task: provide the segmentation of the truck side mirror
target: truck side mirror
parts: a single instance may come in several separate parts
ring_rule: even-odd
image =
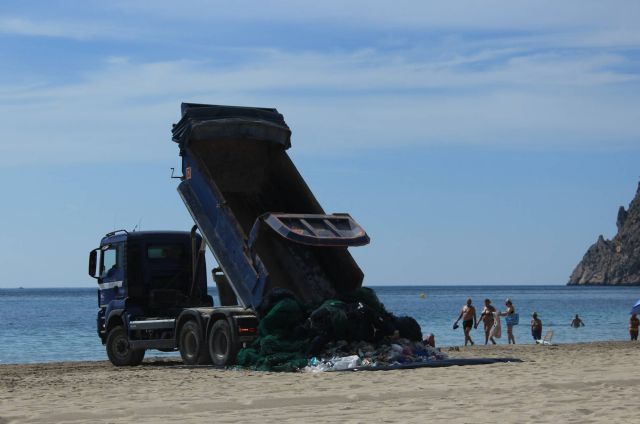
[[[97,260],[97,250],[99,249],[95,249],[90,252],[89,259],[89,264],[88,273],[90,276],[94,278],[99,278],[96,276]]]

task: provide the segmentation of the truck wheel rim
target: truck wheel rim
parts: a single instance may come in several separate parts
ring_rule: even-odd
[[[221,331],[216,334],[214,342],[214,346],[216,347],[216,354],[220,356],[224,356],[226,354],[228,346],[228,342],[226,334],[225,334]]]
[[[194,357],[197,350],[197,341],[196,337],[193,332],[188,332],[185,337],[184,341],[185,349],[186,356],[190,358]]]
[[[127,356],[129,352],[129,348],[128,341],[123,337],[118,337],[114,343],[115,347],[115,352],[116,356],[121,357],[125,357]]]

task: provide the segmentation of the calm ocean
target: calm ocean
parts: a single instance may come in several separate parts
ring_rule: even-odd
[[[463,341],[462,329],[452,330],[452,324],[468,296],[480,310],[484,298],[489,297],[497,308],[503,308],[504,300],[509,296],[520,315],[520,324],[514,328],[517,343],[532,343],[528,324],[532,311],[537,311],[544,325],[544,331],[554,329],[554,342],[561,343],[608,340],[626,340],[628,336],[627,326],[630,308],[640,297],[640,287],[623,288],[601,287],[568,287],[559,286],[378,286],[374,288],[387,309],[398,315],[410,315],[417,319],[425,332],[433,332],[439,346],[461,345]],[[60,361],[106,360],[106,355],[95,330],[97,296],[96,289],[0,289],[0,364]],[[579,329],[570,328],[569,323],[577,312],[587,325]],[[471,333],[476,342],[483,343],[482,331],[478,330]],[[506,343],[506,335],[498,343]]]

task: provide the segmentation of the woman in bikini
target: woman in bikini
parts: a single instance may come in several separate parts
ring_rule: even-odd
[[[495,306],[491,305],[491,300],[487,298],[484,301],[484,307],[481,313],[479,320],[484,323],[485,339],[485,345],[487,345],[490,340],[493,344],[497,344],[494,338],[490,336],[491,330],[493,326],[494,322],[494,312],[496,312]],[[477,323],[476,326],[477,329]]]

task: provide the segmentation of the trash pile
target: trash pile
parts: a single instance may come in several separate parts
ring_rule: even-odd
[[[412,342],[406,339],[396,339],[387,344],[382,344],[375,346],[366,342],[348,343],[341,341],[329,345],[320,356],[311,358],[303,371],[310,372],[337,371],[351,369],[373,368],[422,363],[437,360],[446,359],[447,355],[435,348],[420,342]]]
[[[414,363],[443,359],[446,355],[422,342],[422,334],[419,324],[411,317],[397,317],[387,311],[372,289],[363,287],[350,294],[326,301],[314,307],[309,307],[300,303],[292,293],[283,289],[274,289],[268,294],[259,310],[260,318],[258,329],[258,337],[250,346],[239,351],[236,360],[238,365],[256,370],[271,371],[308,371],[313,372]]]

